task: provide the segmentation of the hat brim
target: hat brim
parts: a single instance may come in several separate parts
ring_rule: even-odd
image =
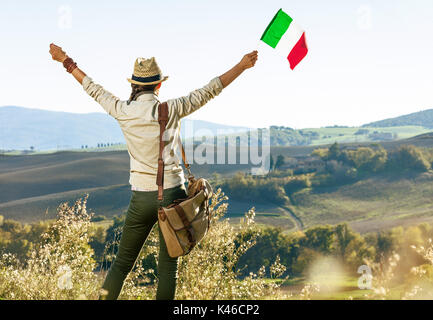
[[[168,76],[166,76],[162,79],[157,81],[149,82],[141,82],[130,79],[132,78],[127,78],[127,81],[133,84],[142,85],[149,85],[156,84],[166,81],[168,78]]]

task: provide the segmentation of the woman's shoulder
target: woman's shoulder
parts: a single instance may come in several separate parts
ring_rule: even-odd
[[[124,120],[131,119],[129,120],[135,119],[139,119],[143,121],[158,122],[158,109],[159,101],[131,101],[128,105],[127,101],[121,101],[122,105],[122,116]]]

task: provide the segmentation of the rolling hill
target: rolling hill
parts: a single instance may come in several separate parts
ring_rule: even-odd
[[[367,232],[377,231],[402,225],[413,225],[425,222],[433,222],[433,173],[429,172],[418,175],[403,175],[398,178],[380,175],[337,188],[331,188],[321,191],[304,190],[293,195],[292,199],[297,216],[301,219],[306,227],[327,224],[334,224],[345,221],[355,230],[362,233]]]
[[[89,148],[96,147],[98,143],[125,143],[123,134],[116,120],[105,113],[89,113],[85,114],[51,111],[12,106],[0,107],[0,150],[23,150],[28,149],[32,146],[37,150],[50,150],[79,149],[83,145],[87,145]],[[206,133],[211,133],[216,134],[218,130],[246,131],[248,128],[243,127],[229,126],[205,121],[197,120],[183,119],[181,127],[182,137],[188,138],[194,134],[206,129]]]
[[[111,149],[125,149],[125,143],[123,135],[116,121],[105,113],[94,113],[82,114],[41,110],[10,106],[0,107],[0,150],[28,150],[32,147],[37,151],[79,149],[83,146],[88,146],[88,150],[103,151],[95,148],[100,144],[115,144]],[[409,138],[432,131],[433,125],[433,109],[391,119],[384,120],[365,125],[361,127],[350,127],[338,126],[318,128],[294,129],[282,126],[273,126],[269,127],[270,137],[271,146],[302,146],[330,144],[334,142],[345,143],[390,141]],[[245,127],[230,126],[199,120],[192,120],[185,118],[182,122],[181,129],[182,137],[188,140],[194,138],[199,140],[202,136],[217,135],[224,131],[233,133],[225,136],[240,137],[246,137],[246,132],[250,129]]]
[[[420,126],[428,128],[433,128],[433,109],[429,109],[427,110],[421,111],[393,118],[383,120],[370,123],[363,125],[363,127],[386,127],[409,126]]]
[[[127,151],[85,152],[63,151],[54,153],[10,156],[0,155],[0,214],[7,218],[11,218],[25,222],[29,222],[56,217],[56,207],[62,202],[73,201],[87,193],[90,194],[88,204],[90,209],[94,210],[97,214],[103,214],[108,217],[122,213],[127,207],[130,195],[129,176],[129,157]],[[211,165],[205,164],[193,166],[193,171],[195,175],[210,178],[213,172],[218,172],[223,175],[229,175],[239,171],[246,171],[251,167],[247,165]]]
[[[88,205],[91,211],[109,217],[125,212],[129,203],[130,195],[128,180],[129,176],[129,159],[126,151],[95,152],[80,152],[64,151],[47,154],[0,156],[0,214],[6,218],[10,218],[24,222],[32,222],[55,217],[57,206],[64,201],[72,202],[87,193],[89,194]],[[365,232],[398,225],[432,220],[433,176],[430,172],[420,176],[403,176],[399,179],[377,176],[338,188],[330,188],[319,192],[303,191],[293,197],[293,210],[306,227],[324,223],[334,223],[346,221],[357,231]],[[229,199],[228,217],[238,218],[254,205],[258,222],[280,226],[286,229],[296,228],[287,208],[283,208],[271,203],[263,203],[257,199],[246,201]],[[239,171],[250,171],[251,165],[207,165],[193,165],[194,174],[210,179],[215,172],[223,176],[230,176]],[[405,144],[412,144],[421,147],[433,147],[433,132],[404,140],[385,142],[381,144],[389,150]],[[275,156],[281,154],[292,157],[301,157],[310,154],[315,146],[295,146],[293,147],[271,147],[271,153]],[[343,145],[352,147],[366,145],[362,143]]]
[[[31,222],[55,217],[57,206],[62,202],[71,202],[88,193],[88,207],[97,214],[102,214],[108,217],[125,212],[129,203],[129,158],[126,150],[100,152],[85,150],[88,152],[70,151],[24,155],[0,155],[0,215],[24,222]],[[278,207],[272,203],[264,204],[252,199],[247,202],[230,199],[228,217],[239,217],[251,207],[256,207],[258,222],[283,226],[286,230],[295,228],[296,221],[290,218],[290,210],[295,211],[306,227],[322,223],[334,223],[347,220],[355,230],[362,232],[400,224],[432,220],[433,210],[429,199],[433,198],[433,177],[427,174],[419,178],[403,177],[399,180],[388,180],[383,177],[374,177],[351,186],[344,186],[336,190],[327,190],[320,193],[303,192],[294,196],[292,209]],[[28,149],[31,144],[40,150],[68,146],[79,148],[83,144],[91,145],[99,143],[123,141],[123,136],[115,120],[103,113],[77,114],[13,107],[0,107],[0,149],[18,148]],[[369,124],[361,128],[347,127],[332,127],[296,130],[284,127],[271,127],[271,152],[274,156],[305,157],[319,146],[325,147],[337,141],[341,146],[356,147],[370,144],[377,141],[376,137],[391,135],[392,139],[380,142],[384,148],[390,150],[404,144],[433,148],[433,123],[430,118],[433,114],[433,109],[422,112]],[[239,171],[250,171],[252,165],[246,164],[225,165],[221,164],[206,164],[193,166],[194,175],[211,178],[215,172],[224,177]],[[193,125],[194,131],[206,129],[215,133],[221,129],[240,131],[248,128],[226,126],[208,122],[186,119],[181,128]],[[236,159],[238,164],[241,157],[238,152]],[[373,195],[368,191],[377,190]]]

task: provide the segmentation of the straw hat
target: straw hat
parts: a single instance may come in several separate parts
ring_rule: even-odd
[[[127,79],[131,83],[139,85],[148,85],[157,84],[166,80],[167,80],[168,76],[163,76],[161,71],[154,57],[149,58],[151,59],[137,58],[135,62],[134,69],[132,77]]]

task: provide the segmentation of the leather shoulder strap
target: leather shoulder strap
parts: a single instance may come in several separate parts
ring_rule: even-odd
[[[158,200],[161,201],[163,200],[163,195],[164,173],[164,163],[162,155],[163,155],[164,144],[163,139],[163,135],[165,131],[168,120],[168,106],[166,101],[158,106],[158,120],[160,128],[159,148],[158,167],[156,183],[158,186]]]
[[[162,102],[158,107],[158,120],[160,128],[160,139],[159,148],[158,167],[156,183],[158,186],[158,200],[161,201],[163,200],[163,195],[164,173],[164,162],[162,157],[164,146],[163,137],[168,121],[168,106],[167,102]],[[186,155],[182,143],[179,137],[179,142],[181,153],[185,168],[186,168],[190,177],[192,177],[192,174],[190,170],[190,166],[186,159]]]
[[[192,177],[193,176],[191,172],[190,164],[187,162],[186,157],[185,151],[181,140],[180,135],[178,141],[180,149],[183,162],[185,167],[188,172],[188,178]]]

